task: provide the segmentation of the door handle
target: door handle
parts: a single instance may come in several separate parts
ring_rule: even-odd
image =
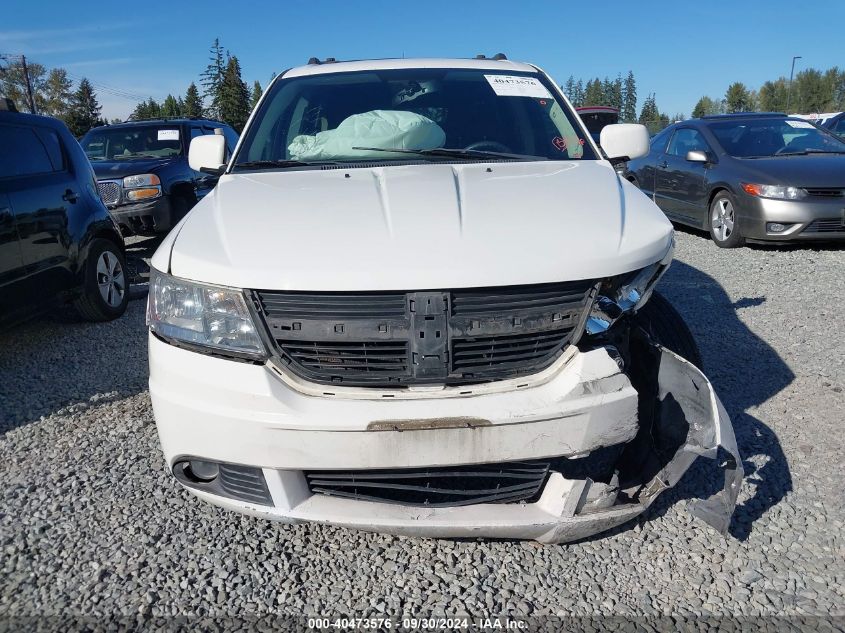
[[[658,167],[662,169],[664,169],[668,167],[668,162],[666,161],[662,161],[662,162],[658,164]]]
[[[70,189],[68,189],[63,193],[62,199],[67,202],[74,203],[78,200],[78,194]]]

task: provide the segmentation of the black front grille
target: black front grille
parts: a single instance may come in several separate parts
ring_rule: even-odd
[[[463,384],[503,379],[535,373],[550,365],[570,343],[581,324],[596,282],[592,280],[565,283],[436,291],[367,293],[321,293],[254,291],[254,302],[275,344],[277,357],[293,372],[315,383],[391,387],[428,383]]]
[[[538,460],[488,464],[425,468],[348,471],[306,471],[305,476],[312,493],[368,501],[430,507],[444,507],[486,503],[534,502],[539,497],[550,467],[549,461]]]
[[[807,233],[838,233],[845,232],[845,219],[840,217],[838,218],[834,218],[818,219],[811,222],[803,231]]]
[[[845,197],[845,187],[835,187],[831,188],[805,188],[805,190],[809,196],[817,197],[836,198]]]
[[[565,339],[571,334],[572,328],[558,330],[501,336],[455,338],[452,342],[452,363],[455,370],[468,371],[476,373],[491,369],[505,369],[509,367],[517,367],[525,363],[536,363],[555,355],[560,346],[560,341]]]
[[[311,341],[279,340],[279,344],[294,363],[306,370],[309,377],[327,374],[337,375],[342,378],[403,376],[408,374],[408,361],[407,344],[399,341],[335,342],[331,343]]]

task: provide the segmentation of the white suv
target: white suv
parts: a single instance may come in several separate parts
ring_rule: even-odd
[[[211,135],[194,139],[189,152],[192,168],[220,175],[219,184],[167,237],[153,258],[148,314],[151,394],[163,452],[174,477],[199,497],[224,507],[283,522],[315,521],[410,535],[526,538],[559,543],[609,529],[643,512],[662,490],[675,484],[698,455],[723,456],[724,488],[693,511],[723,532],[727,529],[743,473],[730,421],[706,377],[694,366],[696,349],[682,321],[658,295],[644,306],[672,257],[673,229],[658,208],[614,171],[614,163],[646,153],[649,139],[641,125],[610,125],[602,130],[600,150],[554,82],[537,67],[496,57],[471,60],[418,59],[312,63],[285,72],[272,83],[253,114],[229,163],[224,165],[225,139]]]

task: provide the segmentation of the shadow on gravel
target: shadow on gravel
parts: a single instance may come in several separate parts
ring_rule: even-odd
[[[765,242],[753,243],[747,243],[743,248],[749,248],[755,250],[787,251],[794,250],[845,250],[845,241],[841,240],[836,241],[832,241],[792,242],[777,243],[775,242],[769,243]],[[711,236],[707,231],[684,225],[672,222],[676,231],[681,232],[701,238],[709,241],[714,249],[719,249],[716,245],[712,243]]]
[[[0,437],[12,429],[71,407],[84,408],[132,396],[147,389],[147,353],[144,311],[149,275],[148,260],[160,242],[160,238],[129,238],[127,242],[127,267],[131,283],[129,308],[122,318],[106,323],[85,323],[63,310],[31,320],[0,333]]]
[[[765,303],[766,297],[744,297],[733,303],[717,280],[679,260],[675,260],[660,285],[661,291],[684,316],[702,352],[706,373],[731,417],[745,471],[745,484],[754,487],[753,496],[737,505],[730,530],[731,535],[740,540],[747,540],[754,522],[792,490],[792,480],[789,466],[777,435],[765,423],[747,412],[768,400],[791,383],[796,376],[772,347],[746,326],[737,316],[737,310],[753,309]],[[699,458],[679,484],[659,498],[641,521],[661,515],[678,500],[709,497],[721,488],[722,478],[714,461]]]

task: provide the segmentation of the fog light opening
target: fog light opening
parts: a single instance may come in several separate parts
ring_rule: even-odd
[[[769,222],[766,226],[767,232],[774,233],[781,233],[788,229],[788,225],[783,224],[775,222]]]
[[[184,474],[187,478],[197,482],[206,483],[214,481],[219,474],[219,465],[214,462],[195,460],[191,460],[184,463],[183,470]]]

